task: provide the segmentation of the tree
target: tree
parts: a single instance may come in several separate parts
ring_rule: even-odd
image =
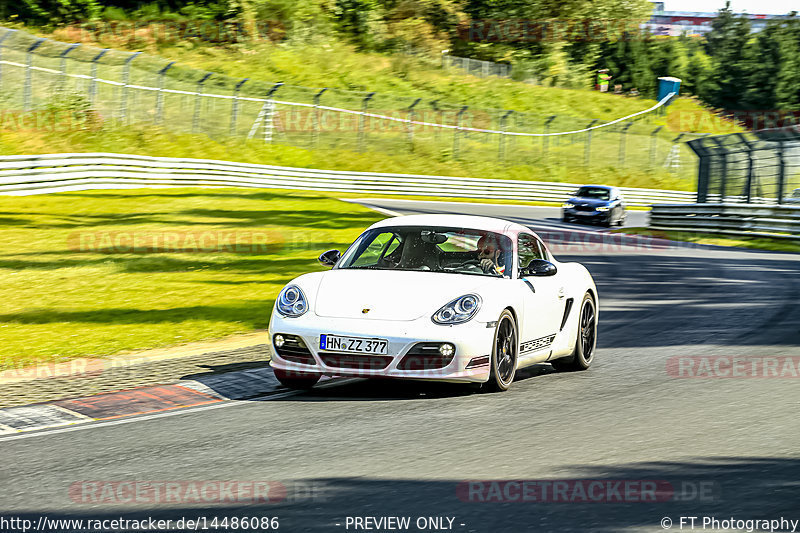
[[[736,16],[730,8],[729,0],[712,22],[712,29],[708,34],[706,40],[706,49],[712,60],[712,79],[716,88],[710,99],[711,104],[724,109],[738,109],[741,105],[740,100],[746,84],[746,77],[748,73],[747,64],[745,53],[750,36],[750,22],[745,16]]]

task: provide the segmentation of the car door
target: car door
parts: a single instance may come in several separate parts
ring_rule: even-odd
[[[517,242],[520,273],[519,281],[524,295],[522,317],[519,324],[520,334],[520,349],[519,354],[521,358],[532,357],[539,359],[538,355],[548,356],[551,345],[559,329],[563,313],[564,289],[560,282],[561,276],[557,273],[552,276],[536,276],[522,275],[522,270],[534,259],[551,260],[543,244],[536,236],[526,233],[519,233]]]

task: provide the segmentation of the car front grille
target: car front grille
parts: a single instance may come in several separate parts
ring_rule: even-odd
[[[444,356],[438,351],[442,343],[428,343],[418,343],[411,348],[398,365],[398,370],[425,370],[440,369],[446,367],[452,362],[454,355]]]
[[[595,211],[595,207],[587,205],[576,205],[575,208],[576,211],[580,211],[591,212]]]
[[[326,353],[320,353],[319,355],[322,361],[328,366],[338,368],[366,370],[378,370],[386,368],[392,361],[394,357],[363,354],[348,354]]]

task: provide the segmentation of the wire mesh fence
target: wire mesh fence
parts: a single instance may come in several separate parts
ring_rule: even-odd
[[[794,127],[710,137],[693,140],[688,143],[699,157],[698,176],[698,203],[754,203],[800,205],[800,128]]]
[[[449,158],[468,161],[495,161],[509,165],[555,164],[571,168],[663,170],[691,180],[695,175],[696,159],[684,141],[693,136],[673,133],[652,123],[660,105],[615,123],[560,115],[540,115],[502,110],[476,109],[443,101],[370,92],[304,87],[245,78],[241,79],[185,67],[168,60],[144,54],[65,43],[39,38],[21,31],[0,29],[0,104],[6,116],[46,110],[86,127],[156,125],[177,133],[202,133],[215,138],[248,138],[306,148],[419,153],[442,159]]]
[[[492,76],[501,77],[510,77],[512,66],[508,64],[494,62],[454,56],[447,54],[442,54],[442,64],[443,68],[457,68],[469,74],[484,78]]]

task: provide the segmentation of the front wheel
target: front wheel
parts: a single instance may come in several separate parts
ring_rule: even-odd
[[[591,294],[587,292],[584,297],[581,305],[578,317],[579,322],[575,347],[571,355],[565,358],[557,359],[551,362],[552,366],[557,370],[562,371],[576,371],[588,369],[593,361],[597,335],[597,321],[596,306]]]
[[[490,378],[487,384],[488,390],[498,392],[507,391],[513,381],[516,369],[518,344],[517,327],[513,316],[509,310],[504,310],[499,317],[495,331],[491,362]]]
[[[293,371],[287,371],[277,368],[273,368],[274,375],[283,386],[293,390],[306,390],[310,389],[318,382],[322,375],[309,373]]]

